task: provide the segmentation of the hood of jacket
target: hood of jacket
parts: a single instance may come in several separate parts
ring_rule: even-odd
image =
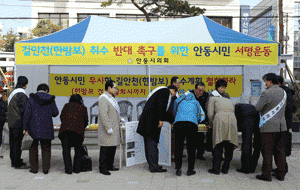
[[[289,88],[289,87],[283,85],[279,86],[287,92],[290,91],[292,94],[293,96],[295,93],[295,91],[294,90]]]
[[[52,103],[54,100],[55,98],[56,97],[47,93],[41,92],[36,92],[38,93],[33,94],[35,93],[31,93],[30,96],[32,98],[40,105],[42,106],[44,105],[48,105]]]
[[[195,96],[190,90],[189,93],[184,93],[181,95],[180,95],[178,99],[183,100],[181,99],[190,100],[195,100]]]

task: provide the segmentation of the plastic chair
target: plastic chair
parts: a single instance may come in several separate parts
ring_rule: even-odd
[[[92,111],[93,108],[97,106],[98,108],[98,100],[97,102],[93,104],[90,108],[90,124],[92,124],[92,120],[95,116],[95,124],[99,123],[98,122],[98,112],[97,114],[93,114]]]
[[[132,103],[126,100],[121,100],[123,101],[119,101],[118,104],[120,108],[120,117],[122,117],[126,120],[127,118],[127,121],[132,121],[132,117],[133,105]],[[129,114],[128,111],[129,105],[131,107],[129,111]]]
[[[146,103],[146,100],[143,101],[139,102],[136,107],[137,113],[137,118],[138,122],[141,116],[142,112],[141,111],[141,115],[139,112],[139,108],[140,106],[143,112],[144,107]]]

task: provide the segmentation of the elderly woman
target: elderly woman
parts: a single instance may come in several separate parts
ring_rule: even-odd
[[[176,175],[181,177],[182,158],[183,152],[183,148],[185,137],[187,138],[188,165],[188,169],[187,174],[189,176],[196,174],[194,170],[195,161],[196,141],[197,136],[196,136],[198,129],[198,124],[202,122],[206,118],[200,104],[195,98],[194,94],[190,93],[181,95],[175,102],[174,105],[174,113],[176,113],[174,125],[175,137],[175,157]]]
[[[227,174],[229,169],[231,160],[232,160],[233,154],[234,149],[238,146],[238,140],[237,121],[235,115],[233,102],[230,99],[219,96],[215,96],[210,98],[208,106],[208,115],[210,126],[213,126],[213,168],[207,171],[210,173],[216,174],[220,174],[221,159],[222,157],[224,147],[225,149],[225,160],[221,172]]]
[[[82,97],[78,94],[75,94],[70,97],[69,103],[65,104],[65,105],[60,116],[61,122],[61,126],[59,132],[59,136],[58,136],[62,143],[63,156],[65,167],[65,173],[72,174],[72,171],[79,174],[81,166],[81,157],[82,159],[81,150],[82,144],[84,140],[84,131],[88,124],[88,119],[87,108],[84,106]],[[74,147],[75,151],[73,169],[72,168],[71,151],[70,153],[71,147]]]

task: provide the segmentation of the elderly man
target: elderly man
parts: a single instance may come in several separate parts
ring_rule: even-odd
[[[285,170],[285,166],[286,160],[284,147],[285,133],[287,130],[285,116],[286,99],[287,97],[286,93],[283,89],[278,86],[278,80],[276,74],[272,73],[269,73],[263,76],[265,84],[266,91],[262,92],[262,93],[258,102],[256,105],[256,110],[260,112],[261,116],[260,123],[259,128],[260,126],[262,148],[263,164],[262,171],[262,175],[257,175],[256,178],[260,180],[268,181],[272,181],[271,173],[272,171],[272,160],[273,152],[278,168],[278,172],[276,173],[276,177],[279,181],[283,181],[286,173]]]
[[[168,121],[167,112],[169,105],[170,105],[172,96],[174,96],[177,91],[177,86],[171,85],[168,87],[163,86],[157,88],[148,95],[147,100],[139,121],[137,132],[144,137],[145,152],[147,161],[149,165],[149,169],[152,173],[161,172],[165,172],[168,170],[162,168],[158,164],[158,145],[160,137],[161,129],[163,125],[163,121]]]
[[[25,90],[27,86],[28,82],[28,81],[27,77],[23,76],[19,76],[17,82],[16,88],[13,90],[9,96],[8,101],[8,120],[9,134],[10,156],[11,162],[11,166],[16,168],[17,169],[26,169],[30,168],[25,164],[21,158],[22,151],[21,150],[22,141],[24,136],[23,131],[23,118],[25,111],[28,99],[28,97],[25,93]]]
[[[209,100],[209,98],[211,95],[207,92],[205,90],[205,85],[203,82],[199,82],[195,84],[195,89],[191,91],[188,92],[193,93],[196,99],[200,104],[205,114],[205,120],[203,120],[200,124],[210,125],[209,124],[207,113],[207,108]],[[204,160],[206,160],[203,155],[204,155],[205,149],[204,138],[205,140],[205,133],[199,132],[196,135],[198,140],[197,141],[198,143],[196,144],[197,150],[197,159]],[[188,93],[187,91],[186,95]]]
[[[99,168],[101,174],[107,175],[111,175],[110,171],[118,171],[119,169],[113,166],[116,151],[116,147],[120,144],[121,139],[120,126],[120,109],[115,97],[117,93],[118,89],[116,84],[114,80],[110,80],[106,81],[105,88],[105,92],[99,97],[98,104],[98,125],[99,123],[98,132],[98,144],[100,145]]]

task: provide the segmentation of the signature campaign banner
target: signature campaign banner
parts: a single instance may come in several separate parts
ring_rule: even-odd
[[[232,44],[226,43],[222,44],[214,43],[203,44],[195,43],[124,43],[40,43],[16,43],[16,64],[19,65],[274,65],[278,64],[278,44]]]
[[[59,96],[69,96],[73,94],[79,94],[83,96],[99,96],[104,93],[105,87],[105,82],[110,79],[114,80],[116,82],[118,89],[117,97],[147,97],[149,91],[148,76],[146,75],[95,75],[67,74],[50,74],[50,91],[52,95]],[[229,93],[230,97],[239,97],[242,92],[242,75],[177,75],[181,81],[179,92],[180,95],[188,90],[194,90],[196,82],[204,82],[206,91],[210,93],[215,89],[215,85],[216,81],[222,78],[226,80],[228,84],[226,90],[227,93]],[[150,81],[152,90],[159,86],[166,86],[170,85],[171,78],[175,75],[151,75]]]

